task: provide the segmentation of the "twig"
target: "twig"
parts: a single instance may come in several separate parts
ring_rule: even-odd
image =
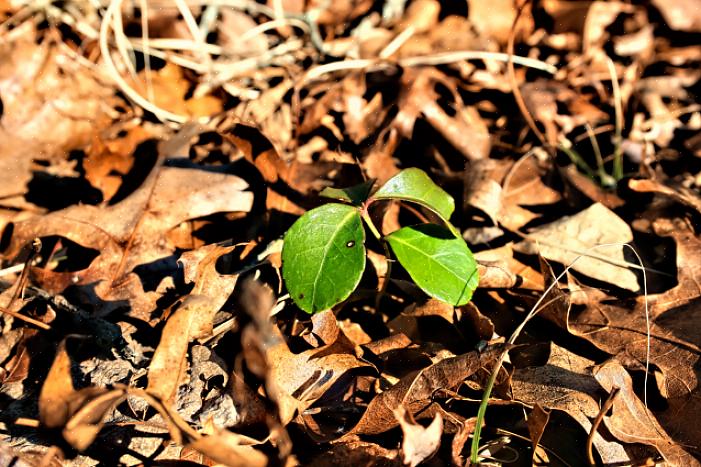
[[[526,105],[517,82],[516,78],[514,65],[515,61],[514,51],[516,31],[518,23],[525,9],[529,4],[529,0],[524,0],[518,10],[513,22],[509,36],[507,46],[507,50],[509,58],[508,63],[508,73],[513,95],[518,107],[530,128],[550,154],[552,156],[554,156],[554,149],[549,143],[543,134],[537,126],[529,110]]]
[[[619,387],[613,387],[607,398],[593,422],[587,439],[586,446],[587,458],[591,467],[597,465],[593,456],[593,440],[605,415],[611,408],[620,389]]]
[[[36,326],[44,330],[50,330],[51,327],[45,323],[42,322],[21,314],[10,310],[4,307],[0,307],[0,312],[6,314],[15,318]]]
[[[21,296],[23,296],[23,292],[28,278],[29,269],[33,261],[40,252],[42,245],[40,238],[35,238],[32,242],[30,251],[18,280],[16,288],[11,298],[7,304],[5,309],[10,310],[15,301]]]

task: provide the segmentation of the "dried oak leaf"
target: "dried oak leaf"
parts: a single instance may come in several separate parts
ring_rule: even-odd
[[[594,375],[598,382],[609,392],[618,387],[620,391],[614,399],[611,415],[604,418],[605,425],[616,438],[626,443],[641,443],[655,446],[668,463],[673,466],[695,467],[701,465],[701,463],[679,444],[669,436],[655,418],[653,414],[638,397],[634,391],[632,379],[623,366],[615,360],[611,360],[598,367],[594,371]]]
[[[540,459],[547,461],[548,459],[546,451],[540,447],[540,441],[550,418],[550,411],[545,409],[538,403],[536,403],[528,416],[527,421],[528,429],[532,444],[533,455],[532,456],[532,460],[534,464]]]
[[[379,434],[397,426],[398,422],[394,416],[394,412],[399,406],[403,406],[409,413],[414,414],[430,406],[435,390],[454,390],[466,379],[481,369],[493,363],[504,350],[504,346],[494,346],[481,353],[477,352],[471,352],[457,356],[444,359],[417,372],[413,372],[404,377],[392,387],[373,398],[359,421],[343,438],[358,434]]]
[[[404,138],[412,138],[414,126],[417,118],[422,117],[433,127],[468,160],[474,160],[487,158],[491,150],[491,139],[486,125],[475,110],[471,110],[463,104],[457,93],[453,94],[456,101],[454,105],[455,115],[451,116],[438,104],[438,94],[434,87],[438,84],[442,84],[449,89],[456,89],[456,84],[453,79],[433,68],[406,69],[402,75],[399,100],[398,105],[399,111],[392,123]]]
[[[424,427],[414,421],[412,416],[405,410],[403,406],[399,406],[394,412],[394,414],[399,423],[403,433],[403,437],[401,450],[404,464],[413,467],[425,461],[434,455],[440,446],[441,437],[443,433],[443,419],[440,413],[436,413],[434,418],[428,427]]]
[[[206,245],[195,250],[184,252],[177,262],[183,265],[183,276],[186,283],[193,283],[191,294],[207,297],[212,308],[219,310],[226,302],[236,286],[238,275],[234,274],[221,274],[217,271],[216,264],[221,257],[228,254],[236,248],[233,246],[225,247],[215,244]]]
[[[114,407],[126,397],[126,393],[120,389],[111,390],[106,388],[90,387],[79,390],[75,390],[71,373],[71,360],[66,350],[65,338],[60,344],[55,358],[39,394],[39,417],[42,424],[49,428],[62,428],[64,437],[73,447],[79,450],[84,450],[93,442],[100,430],[104,421]]]
[[[351,441],[331,444],[328,450],[317,456],[309,463],[310,467],[345,467],[349,465],[354,465],[372,467],[398,467],[403,465],[397,451],[384,448],[377,444],[358,440],[349,440]]]
[[[606,352],[615,356],[629,368],[643,370],[648,354],[647,347],[648,323],[645,312],[649,312],[650,349],[649,354],[650,363],[660,369],[654,373],[660,393],[667,399],[668,409],[658,414],[658,419],[673,439],[686,446],[701,446],[701,430],[698,425],[687,423],[690,418],[701,416],[701,401],[698,366],[701,354],[701,340],[696,330],[701,324],[698,301],[701,296],[701,270],[698,259],[701,255],[701,242],[691,227],[682,221],[659,218],[654,221],[653,226],[657,235],[673,237],[677,245],[678,285],[666,292],[636,299],[631,301],[617,300],[597,290],[582,289],[570,278],[571,295],[554,301],[542,314],[573,333],[585,339]],[[584,307],[583,311],[571,312],[570,302]]]
[[[135,161],[133,153],[138,145],[153,135],[140,124],[127,129],[119,128],[119,136],[112,138],[106,138],[100,133],[95,134],[91,143],[86,150],[86,156],[83,162],[83,167],[85,171],[85,177],[92,186],[103,192],[103,201],[107,202],[117,193],[123,181],[123,177],[131,170]]]
[[[165,403],[172,403],[175,398],[178,388],[182,382],[187,368],[187,356],[188,346],[193,340],[211,335],[213,327],[213,318],[218,309],[206,296],[190,295],[184,301],[174,314],[168,318],[162,332],[160,342],[149,365],[147,391],[156,396]]]
[[[27,184],[32,177],[32,161],[36,159],[52,161],[64,159],[70,150],[83,147],[89,143],[95,131],[108,126],[112,121],[107,115],[119,101],[114,96],[114,89],[101,83],[92,71],[75,61],[64,46],[46,41],[37,44],[35,28],[32,21],[26,21],[3,40],[0,46],[0,96],[3,108],[0,130],[0,197],[6,206],[21,206],[24,202],[21,196],[27,191]]]
[[[594,365],[593,361],[569,351],[551,342],[551,350],[547,363],[542,366],[535,366],[515,369],[512,378],[513,398],[534,406],[538,404],[545,408],[561,410],[567,413],[580,424],[587,433],[591,431],[591,419],[595,418],[599,411],[600,386],[591,374],[590,368]],[[598,432],[594,437],[593,444],[605,464],[630,462],[628,455],[620,444],[606,441]]]
[[[652,0],[652,4],[661,12],[668,26],[673,29],[688,32],[701,32],[701,9],[695,0],[674,0],[670,1],[656,0]]]
[[[543,277],[541,273],[517,260],[513,254],[513,244],[509,243],[505,245],[491,250],[484,250],[476,253],[475,256],[478,262],[478,268],[480,280],[480,287],[489,288],[512,288],[517,287],[522,289],[543,290]]]
[[[487,38],[494,38],[502,45],[507,43],[516,15],[516,9],[513,0],[499,0],[486,2],[478,0],[468,0],[470,21],[479,32]]]
[[[627,290],[636,291],[640,289],[636,274],[626,267],[623,244],[632,242],[633,238],[632,232],[628,224],[603,205],[597,203],[574,215],[563,217],[555,222],[533,229],[528,235],[526,240],[513,246],[516,251],[531,254],[538,252],[547,259],[559,262],[567,266],[571,265],[574,270],[588,276],[617,286]],[[611,244],[613,245],[591,250],[592,246]]]
[[[155,318],[151,315],[156,303],[168,285],[166,280],[155,290],[144,290],[140,277],[134,270],[137,266],[149,264],[172,255],[175,249],[166,236],[167,232],[186,221],[220,212],[248,212],[253,204],[253,193],[245,191],[249,184],[237,176],[200,170],[157,166],[141,187],[124,200],[114,205],[103,207],[84,205],[73,206],[39,217],[16,223],[11,241],[5,253],[5,257],[14,258],[28,242],[35,238],[56,235],[66,238],[84,247],[96,250],[99,254],[86,269],[74,272],[59,272],[37,268],[32,269],[34,279],[40,287],[51,293],[58,294],[70,286],[76,286],[88,302],[104,314],[123,307],[129,308],[129,315],[147,321]]]
[[[222,111],[222,101],[210,95],[187,97],[191,86],[190,82],[184,77],[182,68],[168,61],[164,67],[156,71],[144,69],[138,74],[138,81],[132,83],[142,96],[148,96],[156,106],[176,114],[187,116],[193,119],[212,116]]]
[[[280,423],[284,425],[290,422],[297,412],[303,411],[325,395],[331,389],[341,391],[350,385],[357,371],[364,369],[371,369],[371,365],[359,359],[355,354],[355,346],[339,331],[333,342],[296,354],[290,350],[278,328],[269,321],[269,315],[274,303],[271,293],[261,285],[249,280],[244,286],[242,302],[246,311],[254,318],[254,322],[245,328],[242,337],[246,361],[249,368],[256,375],[265,378],[267,395],[278,405]]]
[[[701,199],[697,193],[690,189],[681,185],[669,185],[658,181],[647,179],[643,179],[639,180],[631,179],[628,183],[629,188],[636,192],[645,193],[654,193],[664,197],[668,198],[696,211],[696,213],[701,214]]]

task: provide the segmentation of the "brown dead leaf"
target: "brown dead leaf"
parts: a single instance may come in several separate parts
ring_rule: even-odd
[[[543,434],[550,418],[550,411],[545,409],[538,403],[536,403],[529,415],[527,421],[529,433],[531,439],[533,452],[532,460],[534,464],[538,462],[548,462],[547,454],[539,445]]]
[[[127,174],[134,164],[134,151],[139,144],[152,136],[143,126],[135,126],[126,130],[119,130],[126,132],[125,136],[116,138],[104,139],[102,135],[96,134],[86,150],[86,157],[83,163],[86,178],[91,185],[103,192],[103,201],[107,202],[116,194],[123,182],[123,176]]]
[[[349,465],[365,466],[370,467],[398,467],[403,465],[399,456],[397,450],[384,448],[377,444],[358,440],[353,440],[346,442],[333,443],[327,451],[315,457],[310,463],[310,467],[345,467]]]
[[[185,282],[195,284],[190,294],[207,297],[211,308],[219,310],[226,302],[236,286],[238,275],[219,274],[215,265],[220,258],[234,250],[235,246],[225,247],[217,245],[207,245],[182,254],[178,261],[183,265],[183,273]]]
[[[182,68],[168,61],[164,67],[156,71],[149,70],[140,72],[138,82],[132,83],[142,96],[148,96],[156,106],[175,114],[187,116],[193,119],[200,117],[209,117],[222,111],[222,103],[218,98],[208,95],[187,98],[191,86],[189,81],[184,77]],[[149,84],[153,94],[148,94]],[[146,77],[147,72],[150,76]]]
[[[529,222],[540,217],[534,212],[523,208],[523,206],[531,206],[553,204],[561,200],[561,195],[545,183],[542,179],[548,174],[547,165],[537,157],[527,154],[514,163],[503,178],[500,200],[501,204],[498,216],[499,223],[511,231],[518,230]]]
[[[378,434],[397,426],[397,421],[392,412],[398,407],[403,405],[410,414],[415,414],[429,406],[432,401],[432,397],[436,390],[453,390],[466,379],[482,368],[487,367],[497,359],[500,353],[504,351],[503,346],[491,347],[482,353],[472,352],[442,360],[419,371],[406,376],[393,386],[372,399],[365,412],[358,422],[344,437],[357,434]]]
[[[659,390],[669,405],[669,410],[660,414],[658,419],[673,438],[683,445],[701,446],[701,432],[696,425],[686,423],[688,414],[701,414],[701,399],[698,395],[699,376],[696,368],[701,354],[701,340],[695,330],[700,318],[695,302],[701,294],[698,263],[693,259],[698,257],[701,244],[691,228],[683,222],[660,218],[654,222],[655,232],[659,235],[673,237],[677,244],[678,285],[666,292],[630,301],[614,299],[600,291],[580,288],[570,277],[571,302],[585,307],[574,315],[567,300],[556,300],[552,302],[553,309],[543,311],[543,316],[554,321],[574,334],[584,338],[599,348],[614,356],[631,369],[643,370],[648,356],[647,344],[648,326],[645,303],[649,304],[650,363],[661,370],[654,374]]]
[[[596,203],[600,203],[609,209],[616,209],[626,204],[616,193],[605,189],[589,177],[580,172],[574,164],[571,164],[559,171],[570,187],[570,193],[580,193],[590,200]]]
[[[120,389],[110,390],[106,388],[90,387],[79,390],[75,390],[71,373],[71,360],[66,350],[66,339],[60,343],[56,356],[43,385],[39,397],[39,414],[41,423],[48,428],[63,428],[63,436],[75,449],[84,450],[94,441],[106,418],[115,406],[125,398],[125,392]]]
[[[203,436],[189,444],[189,447],[201,452],[214,461],[220,464],[232,467],[263,467],[268,465],[268,458],[260,451],[250,446],[250,438],[225,430],[223,430],[211,435]]]
[[[561,410],[566,412],[581,425],[586,432],[590,431],[592,426],[591,421],[598,414],[599,408],[598,404],[600,388],[590,371],[595,362],[552,343],[548,360],[546,365],[515,369],[512,378],[513,398],[534,406],[539,404],[544,408]],[[594,436],[593,445],[604,463],[630,462],[630,458],[620,444],[607,441],[598,433]]]
[[[400,89],[399,105],[399,111],[392,123],[405,138],[411,138],[416,118],[423,117],[468,160],[476,160],[488,157],[491,147],[490,137],[485,125],[477,113],[466,109],[460,99],[455,105],[456,115],[451,117],[441,107],[437,101],[438,95],[434,88],[437,83],[443,84],[450,89],[456,88],[456,84],[447,76],[434,69],[425,68],[418,70],[410,69],[405,71],[402,77],[402,85]]]
[[[632,443],[641,443],[655,446],[670,465],[677,466],[697,466],[701,465],[692,455],[670,437],[635,393],[632,380],[622,365],[613,359],[598,367],[594,371],[594,375],[598,382],[609,392],[614,388],[618,388],[620,392],[614,399],[611,416],[604,417],[604,424],[616,438],[622,441]]]
[[[513,244],[509,243],[501,247],[490,250],[485,250],[475,253],[475,257],[478,262],[478,269],[480,276],[480,287],[489,288],[512,288],[516,287],[524,289],[543,290],[543,277],[541,273],[517,260],[513,254]]]
[[[413,467],[431,458],[436,452],[440,446],[441,437],[443,433],[443,419],[440,413],[437,413],[428,427],[424,427],[414,421],[412,415],[405,410],[403,406],[400,406],[393,412],[400,425],[403,435],[402,445],[401,450],[404,464]]]
[[[557,147],[560,135],[569,133],[578,126],[588,123],[594,125],[608,117],[605,113],[592,105],[582,96],[564,84],[551,80],[540,79],[533,82],[529,82],[522,85],[521,90],[525,103],[533,118],[544,126],[546,139],[551,146]],[[563,113],[558,104],[562,105],[568,110],[568,114]]]
[[[701,32],[701,9],[695,0],[673,0],[669,1],[659,0],[652,0],[652,4],[661,12],[668,26],[675,30],[691,32]]]
[[[114,90],[98,81],[90,70],[73,60],[66,49],[47,40],[39,43],[33,22],[27,21],[22,24],[8,40],[4,40],[0,48],[0,95],[2,99],[2,123],[0,131],[0,196],[5,206],[23,205],[24,201],[22,197],[32,176],[32,160],[56,161],[64,158],[70,150],[80,148],[89,143],[94,132],[111,124],[107,113],[120,101],[114,97]]]
[[[123,201],[114,205],[102,207],[83,205],[72,206],[43,217],[37,217],[15,224],[13,237],[5,253],[5,257],[14,258],[26,244],[36,238],[54,235],[61,236],[100,253],[87,269],[68,273],[36,268],[32,269],[36,282],[50,293],[60,293],[70,286],[80,286],[87,302],[105,314],[121,307],[130,306],[130,315],[146,321],[156,318],[151,315],[155,307],[155,303],[169,285],[167,280],[154,291],[146,291],[133,268],[167,258],[176,248],[166,240],[165,233],[186,221],[220,212],[247,212],[252,206],[253,194],[245,190],[249,185],[237,176],[200,170],[157,166],[143,185]],[[188,137],[186,129],[181,136],[163,145],[163,157],[181,150],[177,143]]]
[[[631,179],[628,183],[629,188],[637,192],[644,193],[654,193],[673,200],[696,211],[699,214],[701,214],[701,200],[698,194],[686,187],[677,185],[673,186],[669,186],[660,182],[648,179],[643,179],[639,180]]]
[[[173,315],[167,320],[162,332],[161,339],[149,366],[147,391],[160,399],[167,404],[173,404],[178,388],[181,384],[187,368],[187,352],[189,343],[196,339],[211,335],[213,326],[213,318],[218,309],[214,307],[210,299],[203,296],[189,295]]]
[[[514,0],[499,0],[486,2],[478,0],[468,0],[469,12],[469,17],[470,21],[481,34],[489,38],[494,38],[502,45],[506,44],[512,29],[513,23],[516,16],[516,9]]]
[[[242,336],[248,368],[265,378],[268,396],[278,404],[280,422],[284,425],[290,422],[298,411],[303,411],[323,396],[331,388],[340,391],[352,382],[353,376],[358,370],[370,368],[369,364],[360,360],[354,353],[355,347],[340,331],[333,342],[296,354],[290,351],[278,328],[267,321],[273,306],[271,293],[255,282],[250,281],[244,286],[247,291],[244,307],[255,319],[255,325],[248,325]]]
[[[636,291],[640,289],[636,275],[627,267],[622,244],[632,242],[633,236],[630,227],[614,213],[602,205],[597,203],[574,215],[564,217],[550,224],[533,229],[528,235],[526,240],[514,246],[515,250],[530,254],[540,253],[543,257],[563,264],[583,274],[628,290]],[[592,246],[613,244],[613,245],[592,250]],[[579,255],[585,255],[578,259]]]

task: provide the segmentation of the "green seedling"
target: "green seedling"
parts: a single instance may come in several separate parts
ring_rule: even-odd
[[[309,313],[316,313],[330,308],[348,298],[358,285],[366,264],[365,234],[364,221],[369,231],[383,244],[386,256],[390,256],[389,246],[400,264],[404,267],[416,284],[428,295],[456,306],[464,305],[470,300],[479,280],[475,259],[463,239],[449,221],[454,209],[454,199],[437,185],[421,169],[411,168],[402,171],[373,193],[374,180],[345,189],[327,188],[319,195],[345,203],[329,203],[308,211],[295,222],[285,235],[282,253],[282,274],[291,297],[300,308]],[[396,200],[418,204],[434,212],[441,220],[443,225],[428,223],[401,228],[383,237],[370,219],[368,209],[372,204],[384,200]]]

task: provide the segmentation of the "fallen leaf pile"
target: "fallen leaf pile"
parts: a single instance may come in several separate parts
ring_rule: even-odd
[[[701,57],[701,8],[692,0],[631,2],[494,0],[486,1],[391,0],[191,2],[165,0],[68,2],[0,2],[0,465],[228,465],[232,466],[301,465],[470,465],[475,458],[485,465],[701,465]],[[375,178],[380,185],[410,166],[419,168],[456,199],[452,223],[475,253],[481,281],[470,303],[457,307],[427,297],[374,237],[366,238],[368,256],[359,287],[341,304],[310,316],[294,305],[281,278],[282,237],[299,216],[320,204],[318,194],[326,187],[350,187]],[[407,202],[382,200],[368,212],[382,233],[434,219],[436,214]],[[495,378],[484,421],[476,415],[491,376]],[[475,429],[482,427],[478,451],[471,452]]]

